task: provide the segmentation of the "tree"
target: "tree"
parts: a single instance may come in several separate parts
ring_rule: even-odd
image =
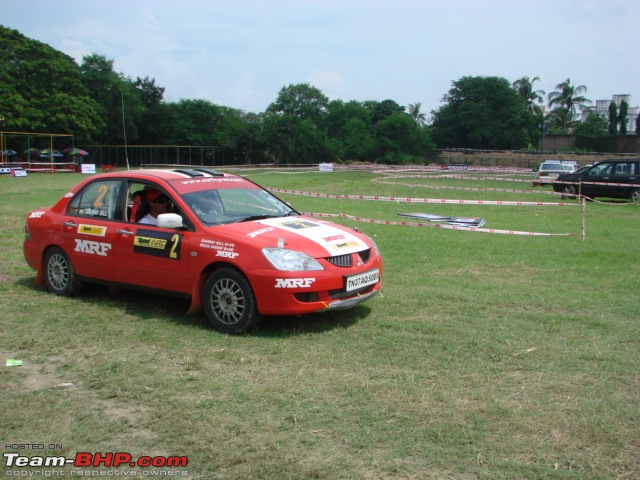
[[[267,112],[285,115],[290,115],[298,118],[311,120],[316,125],[320,127],[327,112],[329,100],[320,90],[306,83],[302,84],[290,85],[281,89],[276,100],[268,106]]]
[[[335,156],[344,160],[359,161],[373,161],[375,157],[375,141],[373,137],[372,118],[372,108],[367,108],[363,103],[355,101],[344,102],[340,100],[330,101],[327,119],[327,131],[329,138],[337,143],[334,152]]]
[[[538,118],[528,110],[525,103],[506,79],[499,77],[463,77],[454,83],[452,87],[442,100],[443,106],[433,113],[432,132],[434,142],[440,148],[511,149],[520,149],[537,142],[540,134]]]
[[[585,121],[577,124],[574,130],[574,134],[575,138],[574,143],[575,147],[581,150],[603,152],[610,151],[612,146],[612,141],[611,137],[608,133],[608,123],[606,119],[595,112],[591,112]]]
[[[161,139],[169,133],[170,127],[167,121],[167,112],[164,103],[164,95],[165,89],[157,85],[154,80],[147,77],[141,79],[138,77],[132,84],[133,90],[139,97],[142,108],[142,112],[140,120],[140,124],[137,129],[139,133],[139,139],[140,143],[147,144],[161,143]]]
[[[618,118],[620,125],[620,135],[627,135],[627,128],[628,118],[627,120],[629,106],[625,100],[622,100],[620,106],[619,118]]]
[[[611,136],[617,134],[618,115],[618,111],[617,107],[616,102],[612,100],[609,105],[608,126],[608,131]]]
[[[410,115],[396,112],[380,121],[377,126],[376,131],[376,139],[378,146],[378,158],[382,163],[401,164],[409,163],[417,157],[421,157],[427,150],[436,148],[433,143],[427,130],[417,125]]]
[[[526,75],[512,83],[512,87],[515,89],[519,96],[525,100],[528,110],[537,115],[542,115],[542,108],[540,107],[544,102],[544,98],[545,92],[542,90],[534,90],[533,84],[541,79],[537,76],[530,80]]]
[[[564,122],[562,126],[563,133],[569,133],[569,127],[576,115],[576,111],[577,107],[583,108],[592,101],[581,95],[587,92],[587,87],[583,85],[577,86],[573,85],[569,78],[563,82],[556,85],[556,90],[548,94],[548,103],[550,108],[554,107],[566,110],[557,118],[562,118]]]
[[[105,127],[95,140],[100,143],[125,143],[125,131],[128,142],[134,142],[138,140],[138,132],[137,127],[143,112],[142,103],[138,94],[134,91],[135,87],[132,82],[127,82],[124,77],[113,70],[114,60],[95,54],[83,57],[83,62],[80,67],[82,72],[82,82],[88,90],[92,98],[96,100],[100,106],[100,115],[105,121]],[[127,124],[123,126],[123,120]]]
[[[81,139],[87,138],[104,126],[99,107],[81,81],[81,70],[72,58],[40,42],[29,39],[17,31],[0,26],[0,115],[2,119],[2,128],[23,132],[44,132],[74,134]]]
[[[422,103],[415,103],[413,104],[409,104],[406,109],[409,114],[413,119],[416,124],[421,127],[425,126],[426,122],[426,118],[425,114],[420,112]]]

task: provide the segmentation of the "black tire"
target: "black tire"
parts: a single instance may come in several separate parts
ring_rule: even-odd
[[[203,292],[203,303],[206,316],[213,327],[224,333],[239,334],[247,332],[256,327],[260,319],[253,291],[249,282],[239,271],[229,268],[222,268],[212,273],[205,284]]]
[[[44,282],[48,291],[57,295],[64,296],[73,296],[79,293],[82,287],[83,283],[77,276],[67,254],[60,247],[52,247],[46,253],[44,259]]]
[[[562,197],[563,199],[567,198],[571,199],[575,198],[576,194],[576,189],[574,185],[564,185],[562,188]]]
[[[630,195],[630,199],[632,203],[639,204],[640,204],[640,189],[633,189]]]

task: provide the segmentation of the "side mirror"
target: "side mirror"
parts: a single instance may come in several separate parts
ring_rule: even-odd
[[[157,226],[163,228],[178,229],[183,227],[183,223],[182,218],[180,215],[173,213],[162,214],[158,215],[157,220]]]

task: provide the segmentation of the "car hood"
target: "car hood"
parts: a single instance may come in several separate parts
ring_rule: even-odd
[[[251,243],[258,247],[278,247],[280,239],[284,239],[284,248],[302,251],[314,257],[324,257],[348,254],[361,251],[371,247],[365,236],[346,227],[331,223],[318,221],[308,217],[299,216],[295,217],[284,217],[229,224],[210,228],[213,231],[237,238],[239,242]]]

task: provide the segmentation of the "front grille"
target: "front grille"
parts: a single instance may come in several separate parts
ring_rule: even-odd
[[[353,254],[347,254],[331,257],[325,258],[328,262],[338,267],[347,268],[353,266]],[[369,248],[360,252],[357,252],[356,255],[359,255],[361,262],[365,263],[369,260],[371,252]]]
[[[351,267],[352,265],[352,259],[350,254],[346,254],[348,255],[343,255],[331,257],[327,258],[326,260],[332,264],[338,267]]]

